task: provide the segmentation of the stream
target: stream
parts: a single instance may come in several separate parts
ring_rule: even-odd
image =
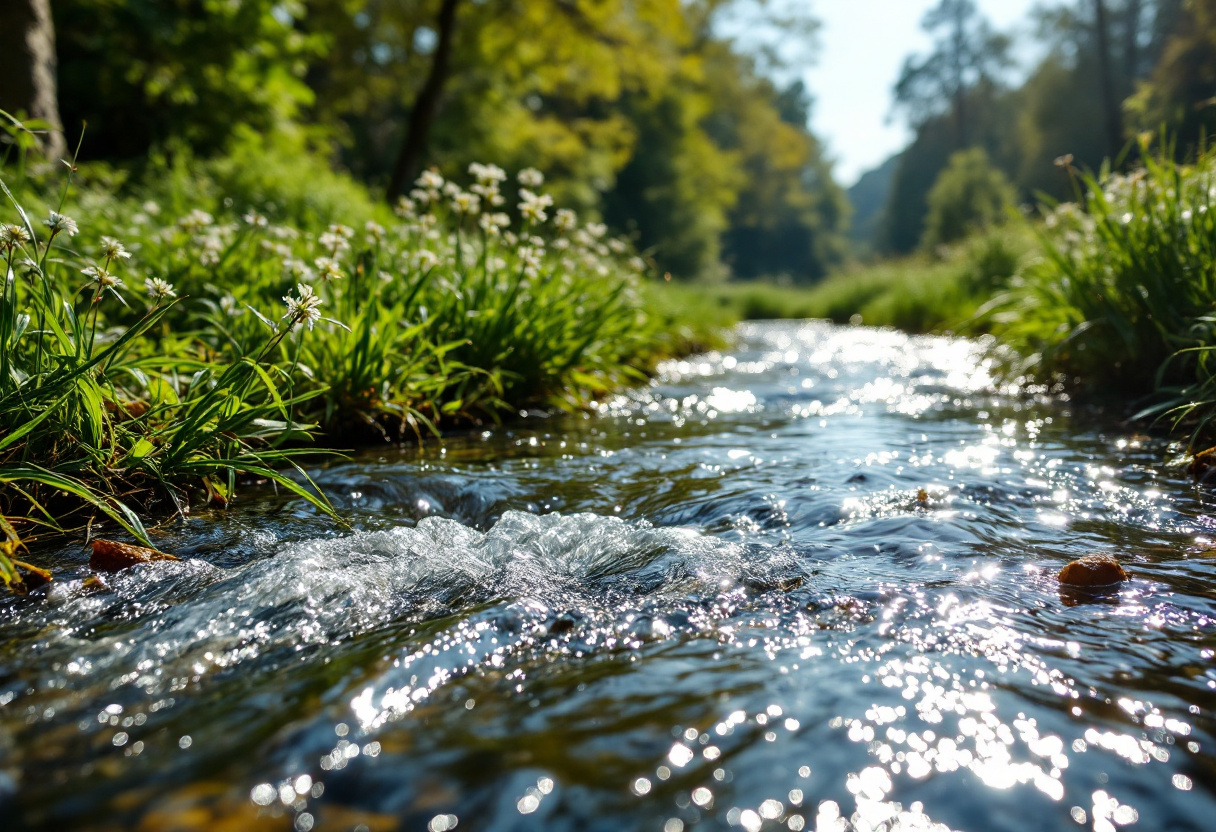
[[[651,386],[598,403],[593,413],[532,418],[420,448],[366,451],[313,472],[354,529],[339,529],[293,496],[248,488],[230,511],[204,511],[162,533],[157,544],[183,561],[140,566],[88,588],[87,553],[77,544],[39,556],[57,575],[49,590],[0,600],[0,830],[360,830],[604,830],[967,830],[1213,830],[1216,819],[1216,493],[1192,485],[1170,444],[1045,389],[996,383],[982,342],[801,322],[742,325],[735,349],[668,364]],[[1104,595],[1063,593],[1055,575],[1066,562],[1091,552],[1118,556],[1133,579]]]

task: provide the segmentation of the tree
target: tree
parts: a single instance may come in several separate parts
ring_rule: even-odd
[[[1016,193],[1006,176],[992,165],[986,152],[977,147],[955,153],[928,195],[928,211],[923,247],[930,250],[962,239],[974,231],[1001,223],[1016,200]]]
[[[43,151],[49,159],[62,158],[66,153],[58,102],[55,34],[49,0],[0,0],[0,108],[15,116],[38,120],[47,126],[42,134]]]
[[[199,155],[221,151],[234,132],[244,126],[262,134],[296,122],[313,98],[303,77],[320,44],[297,29],[299,5],[278,0],[155,0],[54,0],[53,13],[59,40],[60,105],[66,128],[73,134],[85,120],[89,127],[82,151],[87,157],[126,160],[145,158],[152,147],[173,141],[187,142]]]
[[[1003,73],[1011,64],[1009,56],[1010,41],[1008,37],[993,32],[985,19],[980,16],[974,0],[941,0],[940,4],[927,13],[921,26],[936,37],[934,51],[924,58],[910,56],[905,62],[895,89],[895,106],[906,111],[913,125],[918,127],[936,116],[950,112],[954,123],[956,148],[966,147],[971,142],[970,129],[971,116],[967,109],[970,91],[981,86],[998,85]]]
[[[385,193],[390,205],[420,173],[431,130],[438,108],[440,97],[449,75],[457,11],[461,0],[442,0],[436,24],[437,42],[429,73],[411,109],[404,139]]]

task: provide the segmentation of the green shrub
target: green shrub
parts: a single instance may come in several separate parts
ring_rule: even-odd
[[[1001,223],[1016,203],[1016,194],[1005,175],[991,164],[986,152],[977,147],[955,153],[936,181],[928,196],[928,210],[922,246],[929,250],[962,240],[971,234]]]

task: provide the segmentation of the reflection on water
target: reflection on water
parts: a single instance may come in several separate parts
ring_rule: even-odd
[[[600,403],[592,414],[525,422],[416,452],[377,451],[319,473],[358,530],[338,534],[297,501],[269,494],[229,513],[197,517],[161,543],[186,559],[136,568],[92,589],[79,548],[49,554],[60,578],[49,593],[0,605],[0,805],[5,829],[273,830],[630,829],[852,830],[1209,829],[1215,808],[1216,515],[1210,498],[1165,464],[1170,449],[1042,390],[997,386],[980,343],[817,324],[747,325],[736,352],[671,364],[653,387]],[[1095,551],[1118,555],[1134,579],[1108,596],[1062,597],[1053,575],[1065,561]]]

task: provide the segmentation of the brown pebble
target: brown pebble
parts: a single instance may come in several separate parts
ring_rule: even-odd
[[[1111,586],[1128,580],[1128,575],[1116,559],[1108,555],[1089,555],[1070,563],[1061,570],[1058,576],[1059,583],[1081,587],[1100,587]]]
[[[141,564],[157,561],[171,560],[176,561],[176,557],[148,548],[99,539],[93,541],[90,567],[96,572],[117,572]]]

